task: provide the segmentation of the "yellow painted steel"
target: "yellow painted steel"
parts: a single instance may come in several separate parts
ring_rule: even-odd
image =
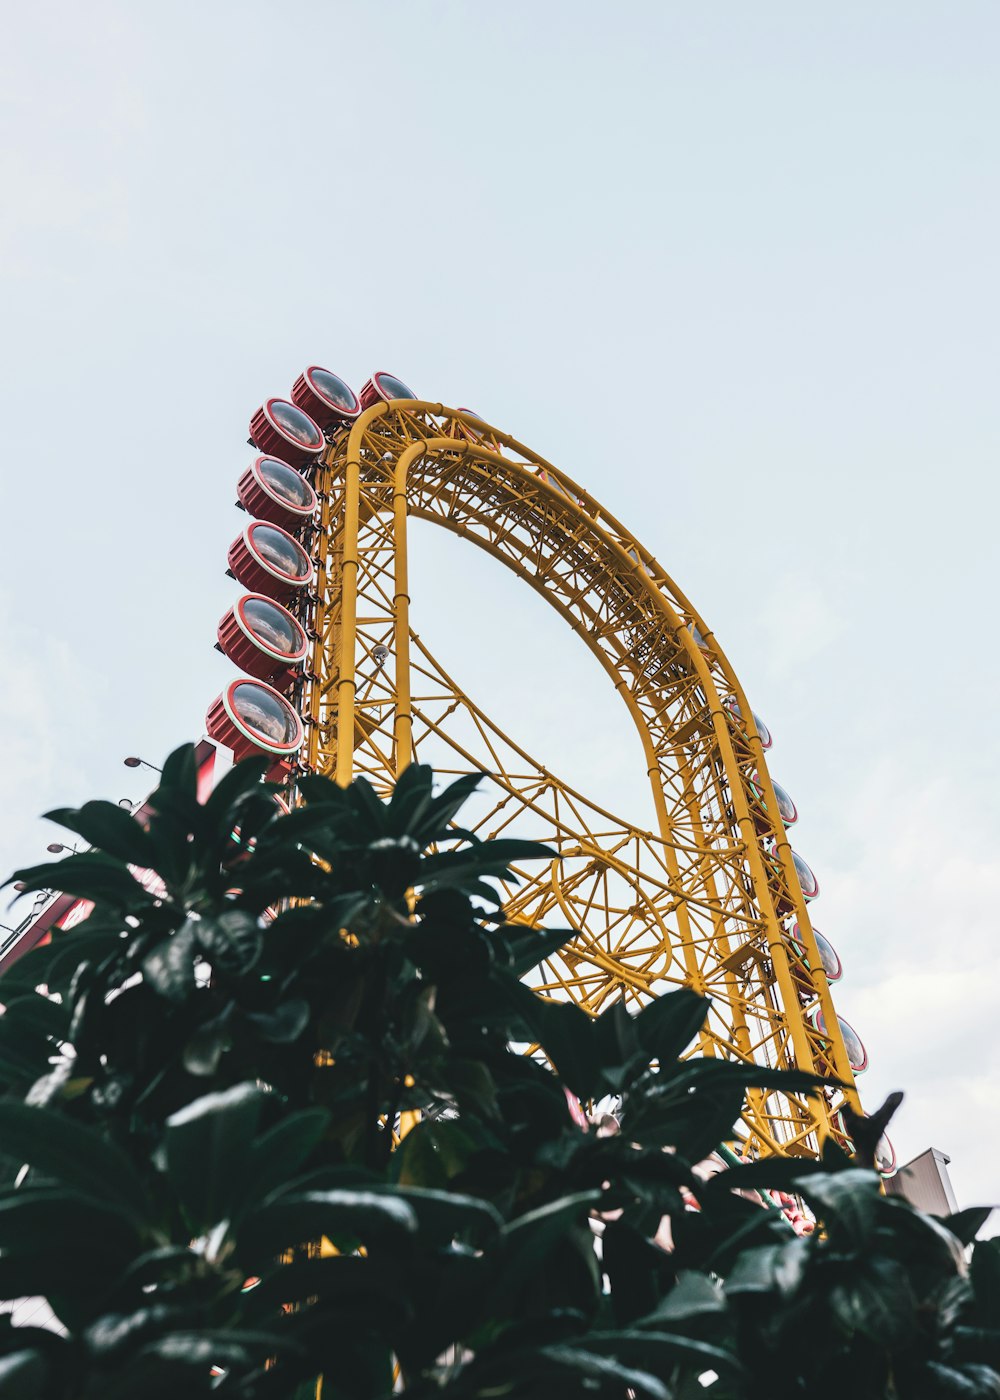
[[[740,1133],[750,1155],[815,1155],[826,1134],[842,1135],[834,1116],[845,1098],[859,1108],[853,1077],[761,745],[745,694],[712,632],[650,552],[587,492],[520,443],[469,413],[418,400],[373,406],[332,441],[316,477],[321,504],[315,548],[318,588],[310,629],[314,640],[305,701],[307,766],[346,783],[362,772],[384,793],[407,764],[427,753],[442,776],[481,769],[489,801],[472,826],[482,837],[511,832],[549,842],[559,854],[546,870],[519,870],[520,884],[507,890],[507,915],[535,925],[565,923],[579,931],[566,948],[543,963],[534,985],[545,995],[573,999],[594,1015],[618,997],[634,1007],[675,986],[688,985],[713,999],[697,1048],[709,1055],[834,1073],[848,1088],[806,1096],[757,1091],[747,1098]],[[657,830],[642,831],[563,783],[490,720],[411,630],[407,531],[410,518],[433,522],[486,551],[544,597],[598,659],[642,742]],[[754,773],[766,811],[752,797]],[[787,932],[797,920],[799,945]]]

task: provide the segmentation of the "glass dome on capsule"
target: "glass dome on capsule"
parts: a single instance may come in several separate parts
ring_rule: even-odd
[[[839,956],[832,944],[820,931],[813,927],[813,933],[822,966],[828,981],[833,982],[840,980],[843,974],[843,967]],[[799,924],[796,919],[789,931],[789,937],[805,961],[806,960],[805,947],[799,931]]]
[[[844,1018],[838,1015],[837,1020],[851,1069],[856,1074],[863,1073],[868,1067],[868,1055],[860,1036]],[[817,1008],[811,1015],[810,1020],[820,1035],[825,1036],[827,1032],[826,1023],[821,1009]]]
[[[390,402],[400,400],[415,400],[417,396],[401,379],[387,371],[376,371],[361,389],[359,396],[363,408],[367,409],[379,402]]]
[[[764,750],[770,750],[773,741],[771,731],[761,717],[756,712],[750,711],[756,734],[760,740]],[[735,696],[731,696],[723,701],[724,707],[729,711],[740,727],[745,730],[746,726],[739,703]]]
[[[785,789],[772,778],[772,784],[776,798],[778,814],[786,828],[795,824],[798,820],[798,814],[796,805]],[[750,787],[755,806],[759,808],[761,812],[767,815],[767,809],[764,791],[758,772],[756,770],[750,777]]]

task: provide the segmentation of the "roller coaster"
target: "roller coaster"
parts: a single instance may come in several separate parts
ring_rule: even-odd
[[[472,828],[482,837],[515,834],[545,841],[557,854],[542,872],[517,871],[519,883],[505,890],[507,917],[536,926],[562,924],[576,931],[571,941],[543,964],[534,986],[546,997],[571,999],[594,1015],[618,999],[633,1009],[673,987],[687,986],[711,997],[710,1016],[692,1049],[707,1055],[830,1074],[845,1087],[809,1095],[755,1091],[747,1096],[734,1147],[742,1157],[815,1156],[828,1136],[849,1147],[842,1109],[860,1106],[854,1079],[868,1064],[861,1038],[835,1010],[831,989],[843,971],[834,946],[811,925],[810,908],[820,882],[788,840],[798,807],[769,773],[770,730],[753,709],[714,632],[646,546],[567,474],[473,412],[419,399],[396,375],[378,371],[357,394],[336,373],[311,365],[296,380],[288,398],[268,398],[252,416],[249,438],[256,454],[237,482],[238,503],[250,519],[228,551],[228,572],[244,590],[219,623],[217,644],[240,671],[208,709],[208,734],[235,754],[265,753],[292,788],[303,772],[329,774],[343,784],[362,773],[384,794],[409,762],[431,762],[441,776],[480,770],[485,784]],[[409,532],[413,521],[432,523],[484,551],[540,595],[596,658],[641,744],[655,817],[654,829],[641,829],[566,783],[499,726],[440,663],[411,621]],[[893,1171],[892,1148],[884,1141],[883,1172]]]

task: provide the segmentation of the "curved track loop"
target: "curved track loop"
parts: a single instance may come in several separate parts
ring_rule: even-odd
[[[536,985],[549,996],[570,997],[594,1013],[619,997],[638,1005],[672,986],[686,985],[712,996],[712,1009],[699,1046],[705,1054],[836,1073],[857,1106],[852,1076],[783,826],[752,811],[749,779],[756,771],[769,814],[778,809],[759,738],[740,724],[723,700],[734,697],[743,716],[752,713],[738,681],[709,629],[653,556],[589,494],[524,446],[470,414],[422,401],[375,405],[334,440],[315,479],[321,502],[313,656],[305,698],[309,766],[345,781],[362,772],[383,790],[413,757],[431,756],[441,772],[482,769],[490,775],[488,798],[474,825],[483,836],[505,831],[548,841],[559,853],[549,869],[518,872],[523,882],[508,892],[508,916],[536,924],[567,924],[580,932],[562,953],[544,963]],[[481,547],[542,595],[599,659],[643,743],[658,830],[641,831],[562,783],[494,725],[442,668],[409,626],[407,521],[428,520]],[[760,1092],[750,1095],[744,1110],[745,1148],[750,1154],[815,1155],[841,1100],[840,1093],[799,1097]],[[833,1033],[819,1038],[809,1018],[818,1009]],[[784,931],[797,918],[803,952]]]

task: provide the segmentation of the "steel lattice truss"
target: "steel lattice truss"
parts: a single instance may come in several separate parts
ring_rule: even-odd
[[[484,770],[487,796],[472,824],[480,835],[515,834],[545,841],[559,853],[548,869],[518,870],[521,883],[508,891],[508,916],[534,925],[567,926],[580,931],[563,951],[543,964],[535,985],[546,995],[571,998],[595,1014],[618,997],[637,1005],[676,985],[709,994],[712,1008],[698,1048],[705,1054],[836,1073],[856,1105],[853,1078],[761,746],[740,684],[704,622],[651,554],[589,495],[530,450],[470,414],[421,401],[376,405],[334,439],[315,478],[322,508],[314,552],[319,576],[311,624],[313,655],[302,701],[309,767],[346,781],[362,772],[383,792],[407,763],[424,758],[443,774]],[[434,522],[486,551],[539,592],[596,655],[639,732],[651,784],[658,830],[639,830],[569,788],[498,728],[438,663],[409,625],[407,525],[412,518]],[[826,1133],[840,1134],[838,1094],[801,1097],[756,1092],[744,1106],[745,1144],[750,1154],[814,1155]],[[754,804],[751,774],[765,800]],[[785,931],[797,919],[798,943]]]

